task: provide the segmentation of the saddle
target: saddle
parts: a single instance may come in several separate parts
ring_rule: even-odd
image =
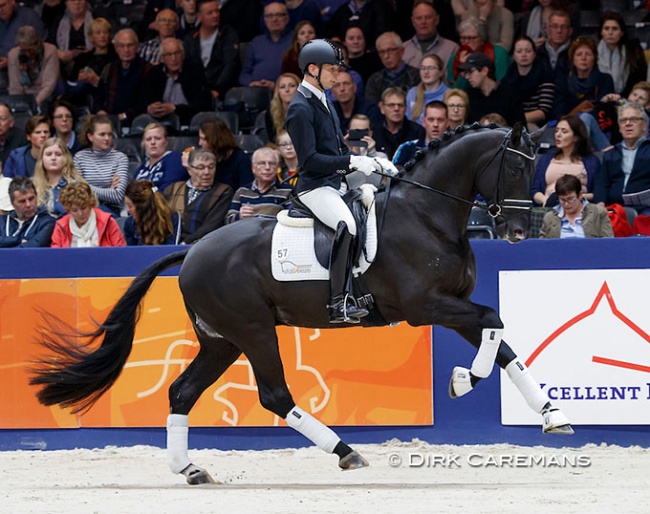
[[[319,220],[298,199],[292,198],[292,209],[280,211],[277,216],[278,222],[274,231],[272,246],[272,266],[274,277],[278,280],[329,280],[329,265],[334,237],[334,231]],[[377,245],[377,228],[374,205],[374,195],[377,189],[374,185],[366,184],[357,189],[349,191],[343,198],[353,215],[357,230],[357,236],[354,241],[353,260],[356,264],[354,274],[359,275],[367,269],[375,258]]]

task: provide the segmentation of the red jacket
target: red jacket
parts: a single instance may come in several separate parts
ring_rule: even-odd
[[[117,223],[110,214],[96,207],[94,209],[96,215],[99,240],[99,246],[125,246],[126,243],[122,233]],[[52,240],[51,247],[71,247],[72,235],[69,226],[70,214],[67,214],[57,221],[52,236]]]

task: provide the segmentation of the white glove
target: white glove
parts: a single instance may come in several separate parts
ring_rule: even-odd
[[[350,158],[350,171],[359,171],[366,175],[366,176],[370,176],[377,168],[375,161],[371,158],[366,156],[360,156],[352,155]]]
[[[381,157],[376,157],[372,159],[375,161],[376,169],[381,173],[387,174],[393,176],[398,174],[398,170],[391,161],[385,158]]]

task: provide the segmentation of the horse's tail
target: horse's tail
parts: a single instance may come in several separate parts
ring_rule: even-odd
[[[71,409],[72,414],[88,410],[115,382],[121,373],[132,348],[135,329],[139,316],[139,307],[141,301],[158,275],[167,269],[183,262],[190,248],[172,253],[156,261],[140,273],[133,281],[126,292],[118,301],[106,319],[93,333],[80,333],[52,315],[44,315],[50,328],[49,333],[42,331],[40,344],[55,354],[53,358],[44,358],[36,360],[31,370],[33,374],[29,384],[45,386],[37,393],[38,400],[45,405],[60,405]],[[90,344],[103,336],[103,340],[98,348],[89,348]],[[80,344],[81,339],[86,341]]]

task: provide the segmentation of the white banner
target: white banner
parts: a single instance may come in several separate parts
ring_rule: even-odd
[[[650,322],[648,297],[650,293],[650,270],[541,270],[537,271],[504,271],[499,274],[500,315],[505,325],[504,339],[529,367],[532,374],[552,400],[569,418],[572,424],[615,425],[650,424]],[[539,424],[540,416],[532,411],[502,370],[501,380],[502,424],[519,425]]]

